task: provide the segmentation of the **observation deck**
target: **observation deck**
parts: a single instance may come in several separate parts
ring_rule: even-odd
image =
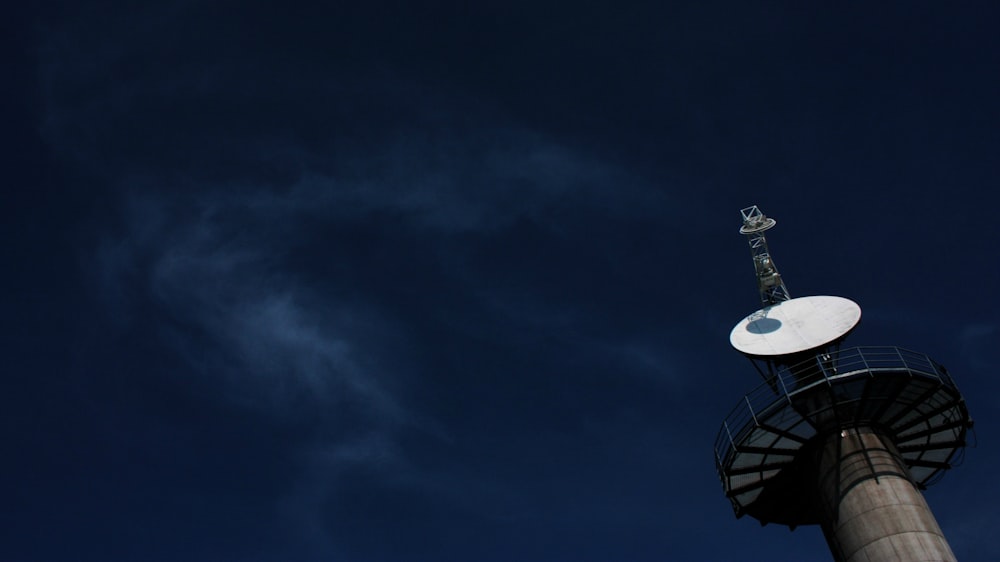
[[[889,438],[915,484],[921,489],[939,480],[945,470],[960,461],[972,422],[963,398],[945,368],[926,355],[894,347],[857,347],[835,352],[823,352],[793,366],[776,368],[775,379],[761,385],[745,396],[724,421],[715,443],[716,465],[726,494],[738,517],[749,514],[762,522],[794,526],[820,523],[813,497],[816,484],[813,463],[815,445],[830,434],[858,427],[872,427]]]

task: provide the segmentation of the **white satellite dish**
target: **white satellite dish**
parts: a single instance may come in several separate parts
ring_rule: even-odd
[[[751,217],[745,220],[744,225],[740,227],[739,232],[743,235],[760,233],[770,229],[776,225],[776,220],[772,218],[766,217],[761,214],[758,216]]]
[[[829,344],[848,334],[859,322],[862,310],[857,303],[845,298],[833,296],[807,296],[788,300],[763,308],[746,317],[733,328],[730,337],[731,346],[746,355],[767,357],[789,355],[818,348]]]

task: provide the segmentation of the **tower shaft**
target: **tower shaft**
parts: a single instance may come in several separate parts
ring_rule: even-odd
[[[906,467],[891,440],[871,427],[856,427],[831,434],[822,443],[816,456],[821,525],[832,554],[840,562],[865,562],[877,560],[939,561],[954,561],[955,557],[923,496],[914,484]]]

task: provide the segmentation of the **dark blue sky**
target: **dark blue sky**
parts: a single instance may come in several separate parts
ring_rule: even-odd
[[[760,378],[728,343],[729,330],[759,303],[738,210],[755,203],[780,222],[768,239],[792,295],[835,294],[857,300],[865,313],[851,345],[897,345],[927,353],[947,366],[967,397],[981,445],[926,495],[960,560],[997,560],[998,384],[1000,112],[1000,13],[993,3],[900,3],[899,7],[725,2],[662,3],[506,2],[485,6],[440,2],[243,2],[45,2],[9,13],[5,40],[4,276],[2,425],[6,438],[0,556],[3,560],[396,561],[826,560],[829,556],[818,528],[767,527],[734,518],[715,473],[712,446],[721,421]]]

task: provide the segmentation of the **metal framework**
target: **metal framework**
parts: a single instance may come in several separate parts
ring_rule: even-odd
[[[774,381],[756,388],[739,402],[724,422],[715,443],[716,465],[726,494],[738,517],[748,514],[765,523],[777,523],[793,526],[818,522],[808,502],[810,482],[796,480],[808,467],[808,446],[816,437],[854,427],[876,427],[891,438],[916,484],[922,488],[935,482],[960,458],[972,422],[963,398],[945,368],[926,355],[894,347],[856,347],[837,352],[824,352],[793,366],[776,368]]]
[[[767,307],[787,300],[791,298],[785,285],[770,254],[764,232],[776,224],[775,220],[764,215],[757,206],[753,206],[741,210],[743,225],[740,229],[740,233],[747,236],[755,269],[762,306]]]

